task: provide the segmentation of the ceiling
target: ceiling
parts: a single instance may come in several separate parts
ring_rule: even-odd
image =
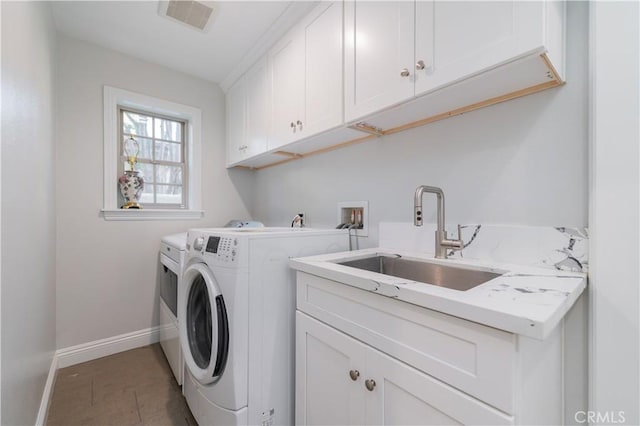
[[[208,80],[219,84],[232,75],[243,62],[251,61],[251,55],[260,44],[264,44],[266,39],[281,35],[299,16],[294,16],[299,8],[293,1],[216,1],[212,4],[218,9],[206,34],[158,14],[159,1],[57,1],[52,3],[56,27],[61,33]]]

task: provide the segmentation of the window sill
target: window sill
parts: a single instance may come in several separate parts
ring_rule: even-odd
[[[193,220],[202,218],[205,213],[201,210],[190,210],[168,209],[102,209],[101,212],[105,220],[114,221],[154,220]]]

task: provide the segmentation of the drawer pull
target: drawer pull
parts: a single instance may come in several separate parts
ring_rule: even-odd
[[[354,381],[356,381],[359,377],[360,374],[358,370],[350,370],[349,372],[350,378]]]
[[[369,391],[373,391],[376,385],[376,384],[375,380],[371,379],[367,379],[369,380],[365,380],[365,386]]]

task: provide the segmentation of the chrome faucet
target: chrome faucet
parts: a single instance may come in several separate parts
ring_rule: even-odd
[[[458,224],[458,239],[452,240],[447,238],[445,227],[444,194],[441,188],[422,185],[417,188],[415,192],[414,205],[414,226],[423,226],[422,203],[422,197],[424,192],[436,194],[437,198],[437,228],[435,238],[435,257],[441,259],[447,259],[447,249],[459,250],[463,248],[463,242],[461,238],[461,228]]]

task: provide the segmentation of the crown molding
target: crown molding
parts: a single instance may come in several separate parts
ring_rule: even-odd
[[[244,55],[242,59],[232,70],[219,84],[225,95],[230,87],[259,59],[303,17],[314,7],[320,2],[318,1],[291,1],[289,5],[263,35],[257,43]]]

